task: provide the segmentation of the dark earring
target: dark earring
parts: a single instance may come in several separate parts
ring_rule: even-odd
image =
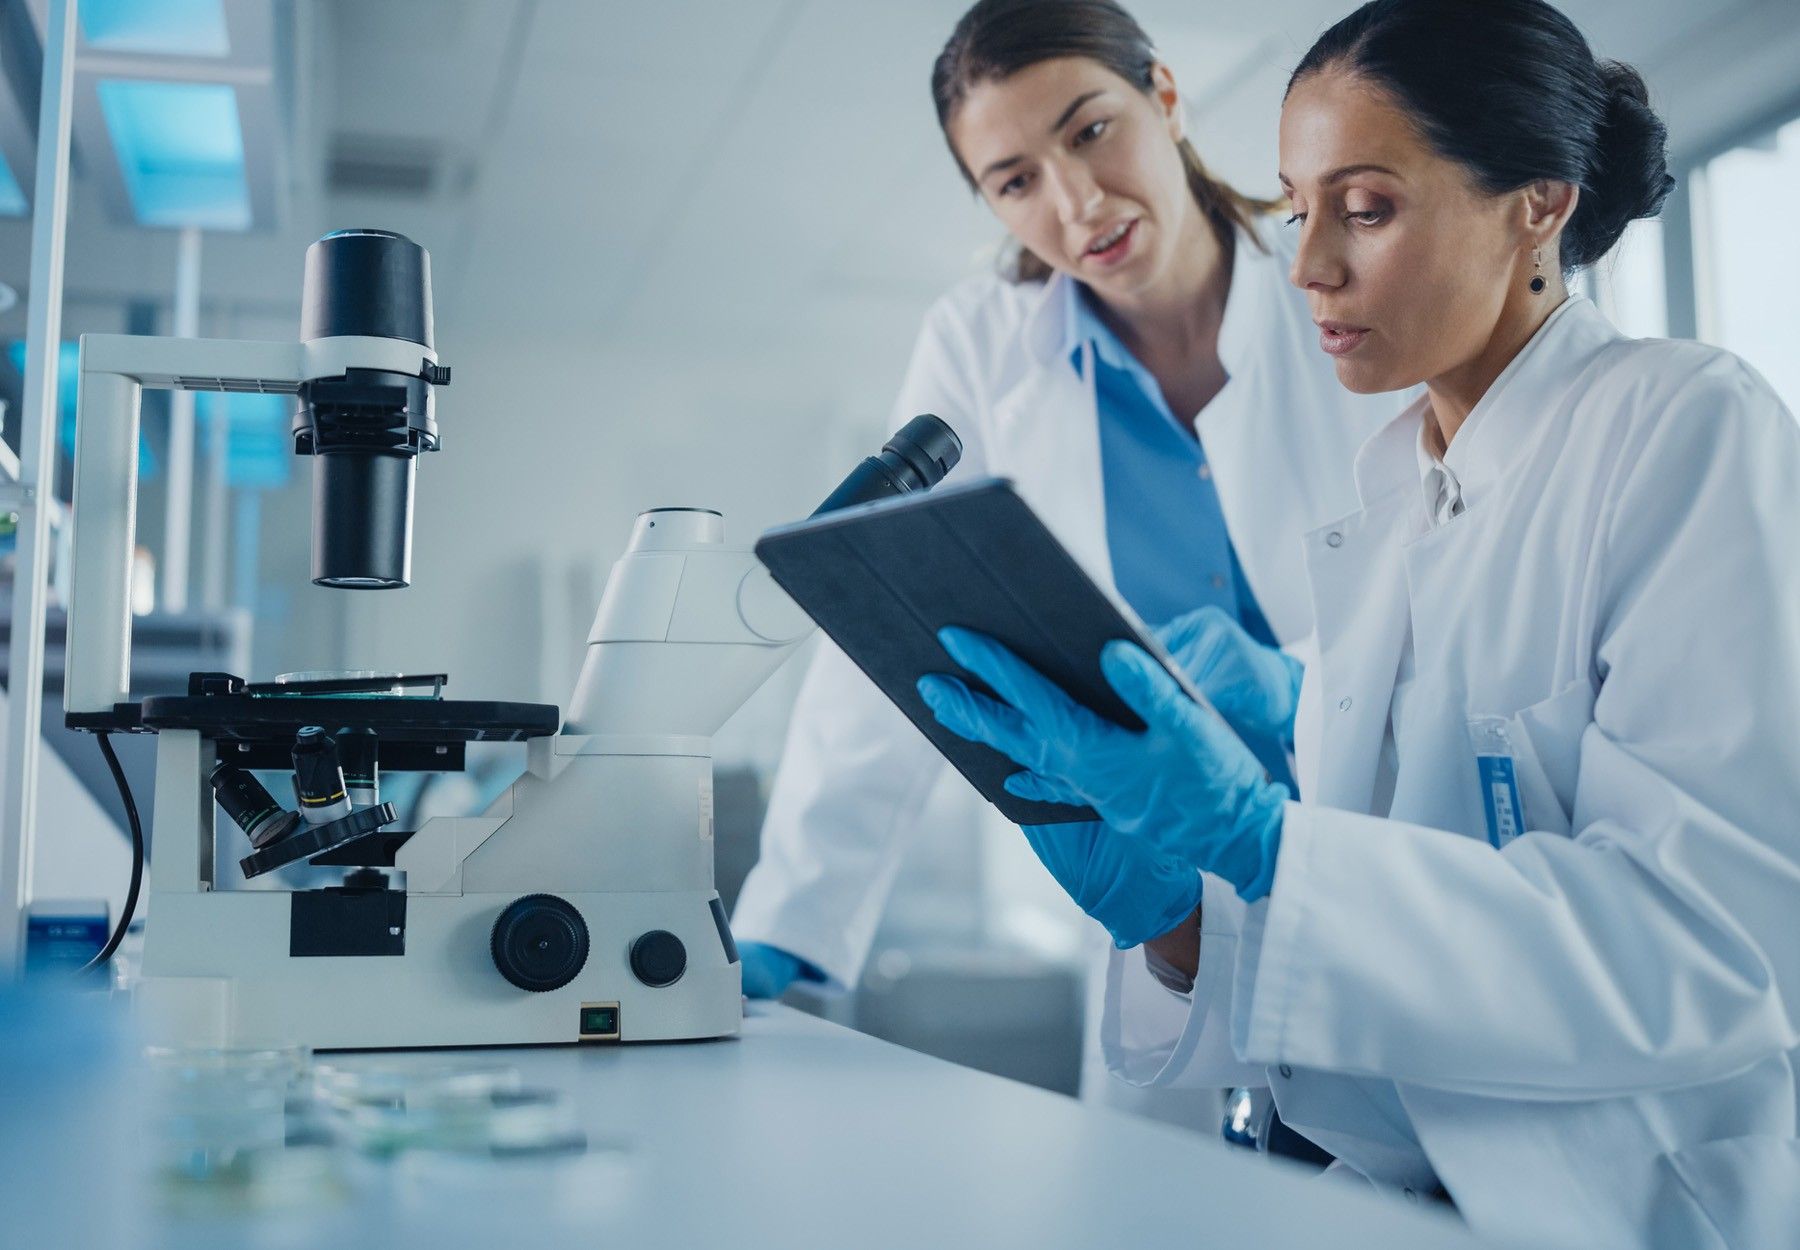
[[[1541,248],[1534,247],[1533,252],[1534,267],[1537,271],[1529,282],[1529,288],[1533,294],[1541,294],[1546,288],[1546,281],[1541,272]]]

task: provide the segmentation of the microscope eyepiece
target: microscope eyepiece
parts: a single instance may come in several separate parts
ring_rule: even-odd
[[[338,375],[307,379],[298,388],[299,403],[293,427],[296,454],[313,457],[313,582],[323,586],[352,589],[402,588],[409,583],[416,456],[440,445],[433,410],[433,390],[450,382],[450,371],[420,353],[417,372],[351,367]],[[386,339],[433,349],[433,322],[429,254],[402,234],[361,228],[334,232],[313,243],[306,252],[300,337],[306,341],[350,337]]]
[[[377,229],[352,229],[331,232],[309,246],[305,255],[300,338],[305,341],[328,337],[357,336],[398,339],[434,347],[429,255],[423,247],[401,234]]]
[[[913,418],[886,443],[878,456],[867,458],[853,470],[814,512],[814,516],[935,486],[959,462],[963,447],[952,427],[934,415],[922,414]]]

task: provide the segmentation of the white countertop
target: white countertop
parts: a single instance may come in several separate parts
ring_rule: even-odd
[[[308,1209],[157,1217],[152,1241],[172,1247],[422,1247],[766,1246],[913,1250],[938,1246],[1122,1247],[1330,1245],[1398,1250],[1474,1245],[1453,1217],[1433,1209],[1414,1210],[1188,1133],[916,1054],[785,1008],[753,1004],[741,1039],[715,1042],[435,1052],[517,1067],[527,1083],[567,1093],[591,1145],[580,1155],[502,1161],[420,1153],[357,1162],[343,1200]],[[395,1063],[391,1054],[321,1057],[337,1066]]]

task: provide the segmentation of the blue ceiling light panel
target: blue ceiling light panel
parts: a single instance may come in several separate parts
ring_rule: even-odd
[[[101,79],[96,84],[102,111],[138,224],[152,226],[242,231],[252,226],[252,213],[245,171],[244,146],[235,90],[228,84]]]
[[[225,57],[231,52],[223,0],[81,0],[79,17],[86,45],[93,50],[124,53],[204,57]]]

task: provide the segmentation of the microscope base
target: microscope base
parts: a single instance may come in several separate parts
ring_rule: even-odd
[[[317,1049],[373,1049],[703,1039],[737,1035],[742,1021],[741,969],[716,916],[717,892],[562,894],[580,912],[589,929],[589,956],[572,983],[547,993],[522,990],[500,975],[489,949],[494,922],[517,894],[407,895],[402,955],[291,955],[291,894],[275,890],[157,894],[137,999],[147,1042],[188,1047],[304,1044]],[[687,966],[677,981],[660,988],[643,984],[632,970],[631,947],[641,935],[660,928],[674,934],[686,949]],[[584,1006],[615,1005],[616,1037],[583,1036]],[[605,1014],[589,1012],[584,1024],[591,1028]]]

